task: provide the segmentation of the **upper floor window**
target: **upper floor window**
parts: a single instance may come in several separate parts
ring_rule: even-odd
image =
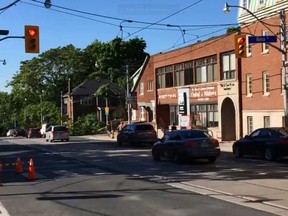
[[[151,80],[150,79],[147,83],[147,91],[153,91],[153,81]]]
[[[251,96],[252,94],[252,75],[251,74],[247,74],[246,77],[246,94],[247,96]]]
[[[221,56],[222,60],[222,66],[221,79],[224,80],[231,79],[235,79],[235,73],[236,69],[235,60],[235,53],[226,53]]]
[[[243,0],[243,7],[248,9],[248,0]]]
[[[266,3],[264,2],[267,0],[259,0],[259,4],[261,5]]]
[[[212,56],[210,57],[209,57],[201,59],[195,61],[196,77],[196,83],[212,82],[216,80],[217,78],[217,64],[216,56]]]
[[[144,95],[144,83],[142,82],[140,82],[139,89],[139,93],[140,95]]]
[[[266,53],[269,52],[269,44],[267,43],[262,43],[262,53]],[[269,32],[267,31],[263,31],[262,35],[265,36],[269,36]]]
[[[269,73],[267,72],[263,72],[262,76],[263,82],[263,94],[265,95],[269,95],[270,90],[270,86]]]

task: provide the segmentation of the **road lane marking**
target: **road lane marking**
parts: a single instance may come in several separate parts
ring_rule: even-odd
[[[10,215],[1,202],[0,203],[0,216],[10,216]]]

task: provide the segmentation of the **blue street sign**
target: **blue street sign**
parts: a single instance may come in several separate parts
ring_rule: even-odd
[[[277,36],[249,36],[248,39],[249,43],[270,43],[277,42]]]

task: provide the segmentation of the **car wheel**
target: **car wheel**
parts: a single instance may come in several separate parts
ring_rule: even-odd
[[[65,140],[68,142],[69,142],[69,139]]]
[[[48,139],[46,139],[46,142],[48,142]]]
[[[160,159],[160,154],[159,153],[156,149],[152,149],[152,156],[155,162],[156,161],[160,161],[161,157]]]
[[[269,147],[265,149],[265,159],[268,161],[272,161],[276,158],[275,157],[271,148],[269,148]]]
[[[55,140],[51,139],[50,138],[50,142],[53,142]]]
[[[234,145],[236,146],[233,146],[233,153],[236,158],[242,158],[243,156],[243,154],[240,149],[238,145]]]
[[[213,163],[215,162],[217,158],[215,157],[209,157],[208,160],[208,162],[212,164]]]

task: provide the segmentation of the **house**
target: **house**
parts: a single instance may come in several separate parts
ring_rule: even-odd
[[[64,101],[67,107],[67,114],[68,118],[75,122],[79,116],[84,116],[91,113],[96,113],[99,121],[106,121],[113,118],[113,113],[118,107],[121,103],[122,100],[125,100],[125,90],[109,80],[100,80],[90,79],[86,80],[74,88],[70,91],[63,95]],[[110,92],[112,93],[107,96],[97,96],[96,92],[103,86],[108,86]],[[70,81],[68,85],[70,86]]]

